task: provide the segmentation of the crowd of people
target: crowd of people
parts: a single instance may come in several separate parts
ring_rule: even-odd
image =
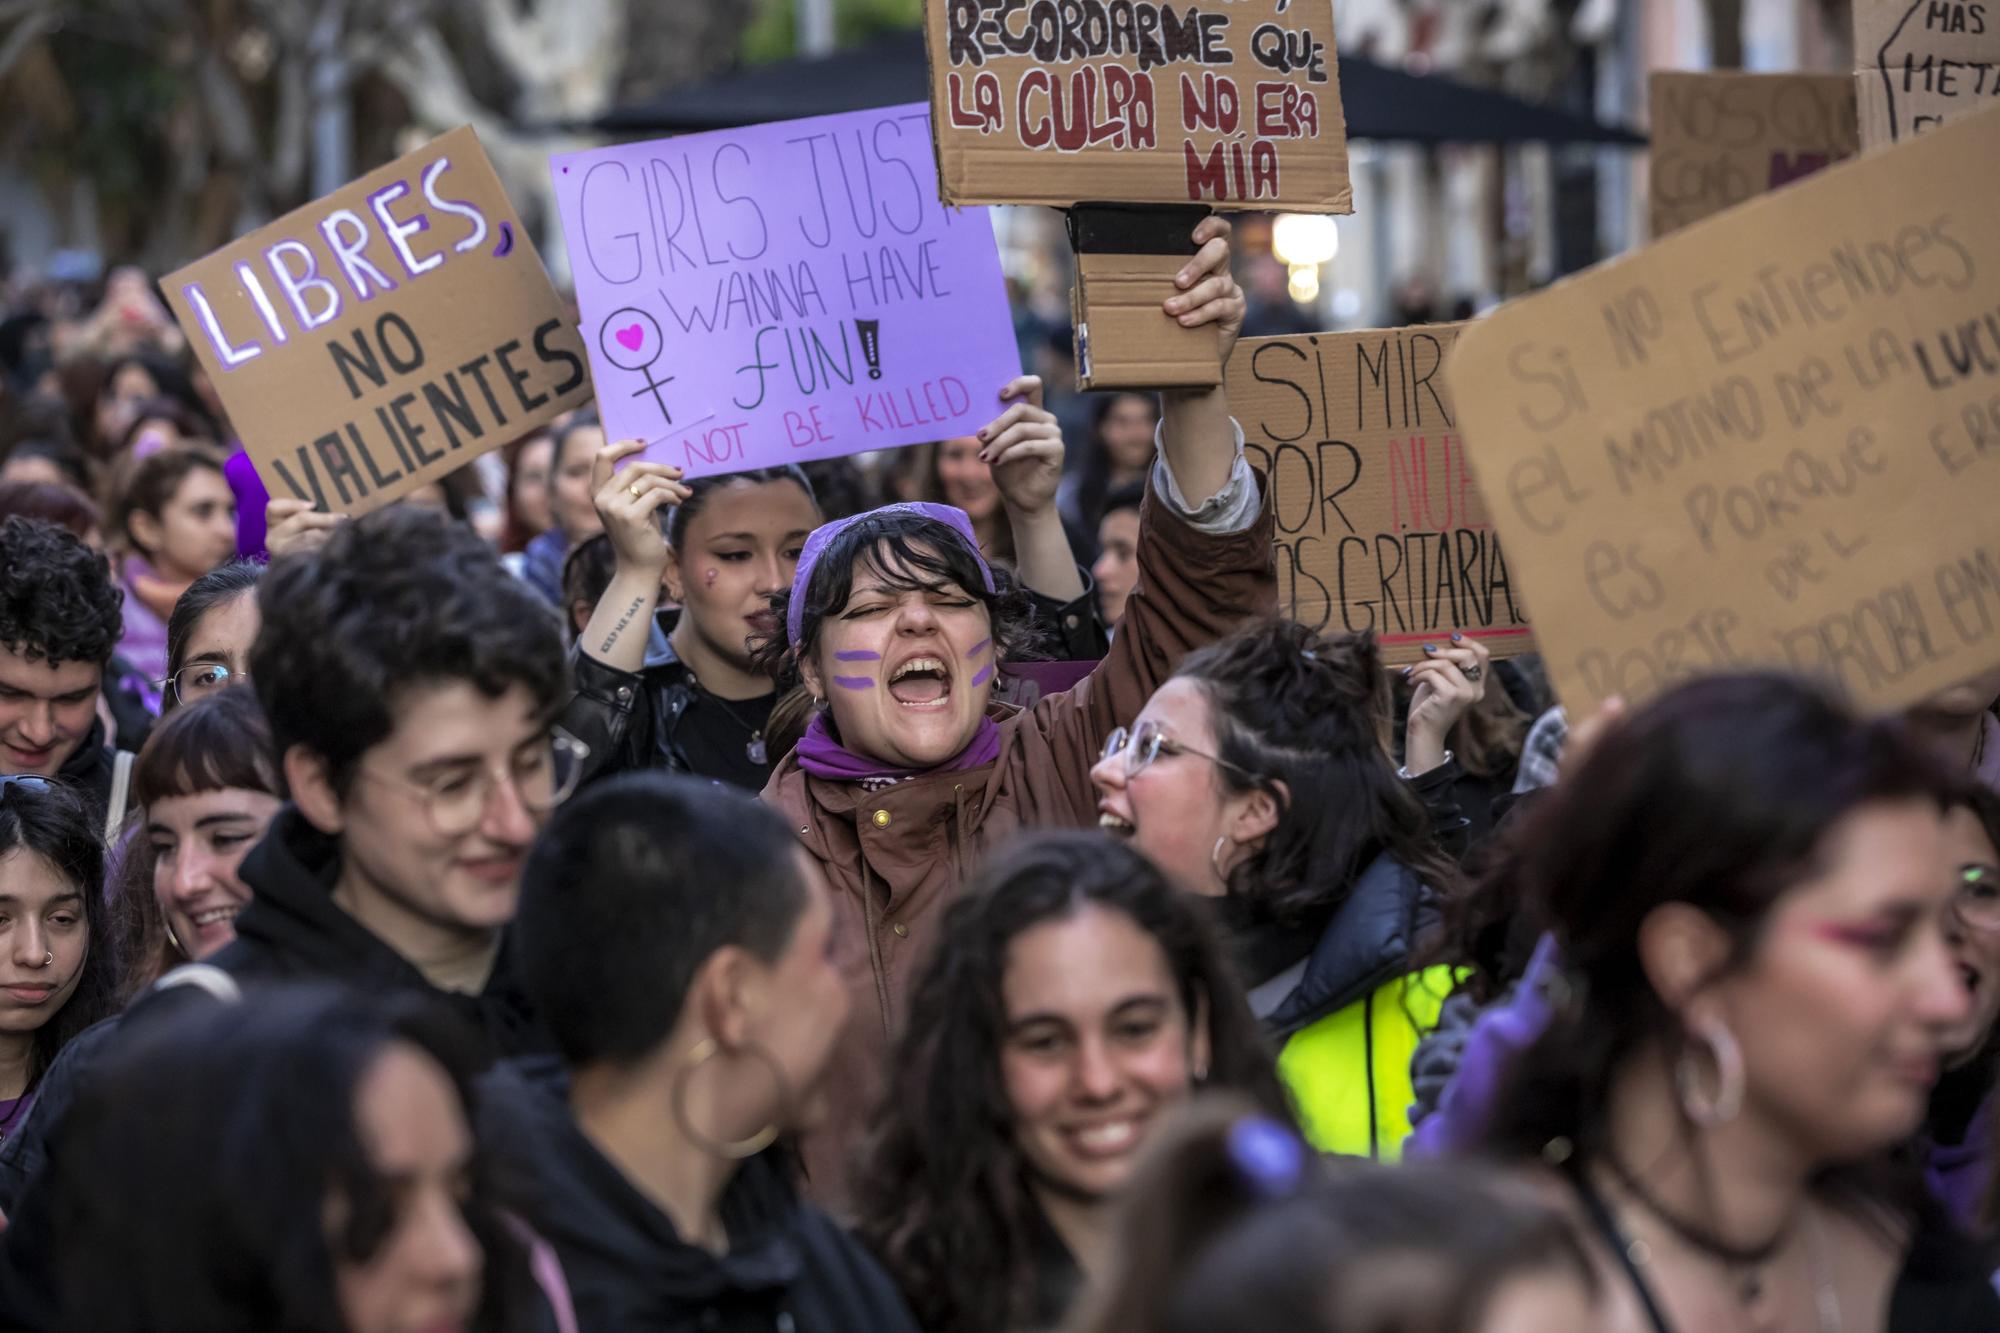
[[[117,271],[101,292],[47,285],[17,293],[0,348],[0,1333],[836,1331],[1502,1333],[1999,1329],[2000,670],[1890,717],[1862,716],[1809,681],[1767,673],[1710,677],[1583,719],[1556,708],[1533,657],[1496,662],[1474,638],[1442,633],[1413,667],[1388,669],[1372,636],[1325,634],[1277,617],[1272,501],[1220,387],[1050,405],[1037,377],[999,385],[981,433],[877,456],[691,479],[580,413],[356,518],[269,496],[144,275]],[[1234,343],[1245,316],[1224,220],[1204,220],[1164,315]]]

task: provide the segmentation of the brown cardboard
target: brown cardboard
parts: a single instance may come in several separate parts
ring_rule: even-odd
[[[1850,161],[1505,307],[1464,333],[1447,374],[1514,571],[1531,602],[1551,681],[1576,716],[1616,693],[1634,701],[1694,672],[1775,666],[1827,677],[1865,704],[1896,709],[2000,662],[2000,232],[1993,226],[2000,127],[1998,108]]]
[[[1273,484],[1278,524],[1276,556],[1283,613],[1325,633],[1375,629],[1388,663],[1422,661],[1424,643],[1443,643],[1454,630],[1479,638],[1498,658],[1529,651],[1535,646],[1520,597],[1467,459],[1441,369],[1463,325],[1443,324],[1400,329],[1255,338],[1238,343],[1228,363],[1227,390],[1232,413],[1244,428],[1247,453]]]
[[[1077,280],[1071,296],[1079,389],[1206,387],[1223,382],[1218,330],[1212,324],[1187,329],[1162,311],[1162,302],[1175,291],[1174,277],[1187,261],[1185,256],[1085,254],[1076,256]]]
[[[359,515],[393,500],[591,400],[582,343],[472,129],[460,128],[170,275],[164,281],[168,301],[218,391],[241,440],[272,496],[312,499],[316,508]]]
[[[1861,145],[1870,150],[1890,145],[2000,102],[2000,4],[1958,0],[1852,0]]]
[[[1655,238],[1794,181],[1858,151],[1854,80],[1847,75],[1819,73],[1752,74],[1737,72],[1704,73],[1656,71],[1650,75],[1650,202],[1652,234]]]
[[[925,0],[926,28],[941,192],[947,204],[1030,203],[1064,206],[1080,202],[1211,203],[1220,208],[1346,213],[1352,210],[1330,0],[1205,0]],[[1028,38],[1028,49],[1017,55],[1007,49],[1013,35]]]

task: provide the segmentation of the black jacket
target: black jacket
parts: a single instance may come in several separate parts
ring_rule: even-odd
[[[96,720],[78,748],[59,768],[55,777],[82,797],[100,828],[107,817],[117,753],[105,744],[105,730],[101,720]]]
[[[582,1333],[916,1333],[916,1327],[893,1283],[861,1246],[820,1211],[802,1202],[790,1183],[780,1149],[744,1161],[720,1204],[731,1243],[721,1256],[681,1241],[668,1217],[632,1185],[577,1127],[564,1100],[551,1088],[531,1085],[504,1066],[482,1080],[479,1095],[481,1140],[495,1153],[527,1222],[554,1247],[561,1261]]]
[[[572,690],[560,720],[561,728],[590,747],[582,775],[584,783],[623,772],[651,769],[690,773],[693,765],[678,737],[681,720],[700,687],[673,648],[670,636],[680,613],[667,609],[657,614],[641,670],[635,673],[607,666],[573,644],[569,653]],[[1036,594],[1033,598],[1037,622],[1046,628],[1051,649],[1064,661],[1100,661],[1108,649],[1108,637],[1095,606],[1095,586],[1083,573],[1085,591],[1077,600],[1064,604]]]
[[[553,1057],[555,1047],[514,976],[511,931],[505,936],[488,985],[476,996],[444,991],[433,986],[418,969],[331,901],[340,866],[338,841],[310,825],[294,806],[287,805],[273,818],[266,835],[243,861],[239,874],[255,895],[235,920],[236,940],[208,961],[242,982],[304,980],[343,982],[369,991],[400,990],[424,994],[463,1018],[475,1048],[486,1062],[525,1056]]]

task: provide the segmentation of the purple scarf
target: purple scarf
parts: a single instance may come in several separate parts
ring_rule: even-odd
[[[876,779],[903,779],[937,773],[966,771],[996,762],[1001,749],[998,725],[989,717],[983,717],[971,742],[953,759],[928,769],[910,769],[889,767],[876,760],[849,750],[834,739],[827,724],[826,715],[822,713],[814,717],[795,749],[801,768],[813,776],[838,781],[858,781]]]

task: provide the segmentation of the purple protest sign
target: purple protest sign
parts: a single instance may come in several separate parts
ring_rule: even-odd
[[[939,203],[927,107],[914,104],[557,155],[550,159],[600,411],[610,439],[647,439],[649,457],[700,474],[731,472],[971,434],[1000,412],[997,390],[1021,370],[991,223],[984,208],[948,209]]]

